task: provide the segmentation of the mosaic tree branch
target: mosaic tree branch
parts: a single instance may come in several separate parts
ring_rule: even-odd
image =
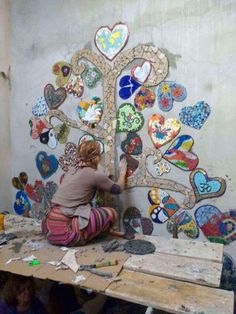
[[[150,75],[148,79],[144,85],[148,87],[155,86],[164,80],[168,73],[168,60],[166,56],[156,47],[149,45],[139,45],[134,48],[123,52],[119,54],[114,63],[113,68],[117,73],[117,78],[124,69],[125,69],[128,64],[132,62],[136,59],[142,59],[146,60],[150,62],[152,66],[152,70]]]
[[[73,120],[68,117],[60,110],[51,110],[47,115],[46,119],[50,122],[51,117],[56,117],[60,120],[66,123],[71,127],[78,128],[102,139],[106,138],[109,144],[108,148],[105,154],[104,160],[105,166],[110,174],[115,175],[115,140],[116,134],[115,130],[116,124],[116,88],[117,78],[126,67],[130,63],[136,59],[143,59],[149,61],[152,65],[152,72],[148,80],[145,84],[147,86],[155,86],[165,79],[165,78],[168,73],[168,61],[165,55],[162,53],[155,47],[148,45],[137,45],[139,46],[121,53],[117,58],[112,67],[108,64],[102,56],[98,56],[96,53],[86,49],[75,53],[71,60],[73,71],[76,75],[81,75],[85,68],[83,63],[79,64],[80,59],[85,59],[94,64],[103,75],[103,86],[104,108],[103,121],[105,121],[103,128],[97,125],[96,129],[88,129],[81,121]],[[128,188],[139,186],[156,186],[179,192],[187,196],[184,204],[188,207],[192,207],[195,201],[193,193],[191,195],[191,190],[171,180],[161,179],[156,179],[152,178],[146,169],[146,158],[150,155],[155,155],[159,161],[162,157],[160,151],[146,150],[140,159],[140,165],[139,174],[134,176],[128,180]]]
[[[139,169],[137,175],[132,176],[127,179],[127,188],[129,189],[135,187],[156,187],[181,193],[186,197],[180,207],[192,208],[195,204],[195,196],[193,190],[175,181],[169,179],[157,178],[153,178],[149,173],[146,167],[146,161],[149,156],[154,156],[158,162],[162,159],[162,155],[160,150],[148,148],[138,157],[135,158],[139,161]]]

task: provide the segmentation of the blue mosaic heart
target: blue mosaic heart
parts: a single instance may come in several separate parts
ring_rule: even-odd
[[[49,155],[49,157],[46,152],[41,151],[37,154],[36,159],[36,165],[43,179],[47,179],[48,178],[57,171],[58,166],[58,162],[57,158],[53,155]]]
[[[210,114],[210,107],[207,103],[203,101],[198,101],[194,107],[189,106],[182,108],[180,113],[179,114],[180,120],[182,123],[187,125],[196,129],[200,129],[203,125],[207,119]]]
[[[225,191],[226,187],[226,183],[224,179],[219,177],[209,178],[205,170],[200,168],[198,168],[193,171],[190,175],[190,182],[193,188],[196,198],[196,202],[197,202],[203,199],[208,198],[216,197],[222,195]]]
[[[16,194],[16,201],[14,203],[14,208],[15,212],[19,215],[23,215],[26,209],[27,210],[31,210],[31,204],[26,193],[23,191],[18,191]]]
[[[119,84],[121,88],[119,91],[119,96],[123,99],[128,99],[135,91],[135,90],[141,86],[141,84],[132,78],[132,77],[128,75],[121,77]]]
[[[36,105],[32,107],[32,114],[37,117],[39,117],[45,115],[46,115],[47,111],[48,111],[45,99],[43,96],[37,99]]]

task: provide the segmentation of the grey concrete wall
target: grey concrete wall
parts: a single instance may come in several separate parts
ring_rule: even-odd
[[[10,33],[9,4],[7,0],[1,0],[0,3],[0,210],[8,210],[11,208],[12,204],[11,177],[12,176],[11,167],[12,167],[11,160],[10,119],[10,99],[9,101],[10,93],[10,74],[9,70],[10,62]]]
[[[191,134],[194,139],[194,152],[198,154],[200,162],[198,166],[205,169],[211,177],[216,176],[226,178],[227,188],[225,194],[218,198],[203,201],[201,205],[209,203],[224,211],[235,208],[236,164],[235,136],[236,132],[236,115],[234,95],[235,89],[236,44],[235,40],[236,30],[236,4],[234,0],[215,1],[205,0],[196,1],[186,0],[145,0],[93,0],[49,0],[20,0],[11,2],[12,48],[12,63],[11,131],[12,137],[12,171],[15,176],[22,170],[28,172],[31,183],[40,176],[35,165],[35,155],[40,150],[45,150],[44,146],[30,138],[28,120],[31,116],[31,110],[38,97],[43,95],[43,88],[49,82],[54,83],[55,78],[51,72],[51,67],[57,61],[62,60],[69,61],[74,52],[85,47],[97,52],[93,40],[96,30],[103,25],[112,26],[120,20],[128,25],[130,33],[129,41],[125,49],[130,49],[141,43],[152,43],[163,51],[169,59],[169,74],[167,79],[183,84],[187,89],[188,95],[183,105],[193,105],[200,100],[205,100],[211,107],[211,115],[201,130],[195,130],[183,125],[181,133]],[[123,194],[122,199],[123,209],[129,206],[137,206],[145,217],[149,205],[146,188],[136,188]],[[172,166],[172,172],[166,176],[189,186],[189,175]],[[178,113],[183,104],[177,103],[167,117],[178,117]],[[167,235],[166,226],[155,225],[155,234]],[[101,91],[101,85],[93,91],[86,92],[83,97],[88,99]],[[78,130],[72,130],[69,140],[76,143],[80,134]],[[56,150],[50,153],[60,156],[64,151],[64,146],[60,145]],[[147,135],[144,139],[144,147],[153,145]],[[145,118],[156,112],[156,107],[144,113]],[[59,170],[51,179],[58,182],[61,173]],[[225,250],[235,251],[235,242]],[[68,115],[73,106],[76,102],[68,104]],[[14,201],[16,190],[12,189],[12,201]],[[148,132],[146,128],[139,133],[143,136]],[[123,102],[117,96],[117,106]],[[118,138],[118,143],[123,139],[123,135]],[[189,211],[194,216],[194,208]],[[206,239],[201,233],[200,239]]]

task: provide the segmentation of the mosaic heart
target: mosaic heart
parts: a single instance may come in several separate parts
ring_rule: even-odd
[[[131,73],[131,74],[134,79],[142,84],[145,83],[149,76],[151,72],[151,68],[152,66],[150,62],[146,61],[145,60],[141,66],[137,65],[132,68]]]
[[[219,243],[226,244],[230,243],[236,239],[236,210],[231,210],[223,213],[216,207],[212,205],[204,205],[196,209],[195,214],[195,219],[197,224],[209,241]]]
[[[116,56],[125,46],[128,40],[128,36],[129,34],[127,25],[122,23],[118,23],[114,25],[112,29],[111,29],[107,26],[103,26],[97,30],[94,40],[97,48],[108,60],[113,60]]]
[[[147,87],[142,86],[136,95],[134,99],[134,104],[136,108],[140,111],[146,108],[150,108],[153,107],[156,97],[154,92],[150,89],[146,88]]]
[[[99,98],[95,96],[95,97],[92,98],[89,103],[85,101],[80,102],[80,105],[76,107],[80,118],[85,125],[92,128],[96,127],[101,120],[103,112],[103,103],[100,98]]]
[[[126,177],[130,177],[137,169],[139,164],[138,160],[137,160],[131,156],[126,154],[122,154],[120,157],[120,161],[122,158],[126,158],[127,162],[127,168]]]
[[[72,66],[68,63],[64,61],[60,61],[53,65],[52,69],[52,73],[57,76],[56,81],[56,85],[59,87],[61,87],[65,85],[68,81],[71,75],[72,71]]]
[[[63,123],[62,124],[56,125],[54,128],[55,136],[57,140],[58,140],[60,144],[65,144],[67,142],[68,136],[70,132],[70,128],[67,124]]]
[[[65,154],[59,157],[59,164],[62,170],[66,172],[71,168],[76,166],[77,162],[77,149],[78,149],[76,144],[69,142],[65,144]]]
[[[26,192],[28,197],[34,201],[38,203],[40,203],[42,201],[44,193],[44,185],[42,181],[40,180],[35,180],[35,181],[34,185],[28,184],[25,187],[25,192]]]
[[[203,125],[207,119],[210,114],[210,107],[207,103],[203,101],[198,101],[194,107],[189,106],[182,108],[180,113],[179,114],[180,120],[182,123],[187,125],[196,129],[200,129]]]
[[[25,185],[26,185],[28,180],[28,176],[26,172],[21,172],[18,177],[13,177],[12,180],[12,184],[15,188],[23,191],[25,189]]]
[[[57,89],[55,89],[53,85],[49,84],[47,84],[44,89],[44,97],[48,106],[50,110],[55,109],[56,109],[65,101],[66,97],[66,92],[65,88],[61,87]]]
[[[58,167],[58,161],[54,155],[50,155],[48,156],[46,152],[40,151],[36,156],[36,165],[43,179],[47,179],[48,178],[56,172]]]
[[[84,91],[84,85],[81,76],[79,76],[71,75],[71,76],[65,88],[67,93],[70,94],[71,94],[77,98],[82,96]]]
[[[121,87],[119,91],[119,96],[123,99],[128,99],[136,90],[138,88],[142,85],[131,77],[132,76],[127,75],[125,76],[124,76],[120,79],[119,86]]]
[[[89,134],[86,134],[82,136],[79,141],[78,145],[79,145],[84,141],[96,141],[100,146],[100,154],[103,154],[104,152],[104,144],[99,140],[95,139],[95,137]]]
[[[165,120],[164,116],[163,116],[159,114],[154,114],[149,118],[148,125],[148,133],[153,143],[156,148],[159,148],[167,143],[173,139],[180,131],[181,127],[180,122],[176,119],[172,118]]]
[[[32,114],[37,117],[39,117],[45,115],[46,115],[46,114],[48,110],[46,104],[45,98],[42,96],[37,99],[36,105],[32,107]]]
[[[180,209],[179,205],[176,202],[166,191],[156,188],[154,188],[148,192],[148,198],[151,205],[148,210],[148,212],[150,216],[152,221],[156,223],[163,223],[167,221],[170,217],[174,215],[175,212]]]
[[[177,101],[180,102],[184,100],[186,98],[187,94],[185,87],[172,81],[166,81],[164,82],[163,82],[158,86],[157,95],[158,104],[161,110],[166,112],[171,110],[173,106],[173,101]]]
[[[164,152],[163,158],[167,160],[174,165],[179,168],[183,170],[189,171],[194,169],[196,168],[199,161],[198,157],[194,153],[190,152],[192,147],[194,143],[194,141],[192,137],[188,135],[181,135],[174,141],[165,153]]]
[[[121,143],[121,148],[124,153],[132,155],[138,155],[142,153],[142,141],[140,137],[137,133],[131,132],[127,134],[127,138]]]
[[[225,193],[226,187],[226,183],[224,179],[219,177],[209,178],[205,170],[200,168],[198,168],[191,172],[190,177],[190,182],[193,188],[196,198],[196,202],[198,202],[203,199],[210,198],[218,197]]]
[[[119,108],[117,112],[116,119],[117,117],[117,124],[116,128],[117,132],[135,132],[140,130],[143,126],[144,122],[144,118],[142,114],[135,111],[134,107],[129,103],[123,103]]]
[[[51,181],[48,181],[45,186],[44,189],[44,194],[43,198],[45,205],[50,203],[51,199],[52,201],[53,196],[58,188],[58,186],[55,182]]]
[[[101,80],[102,76],[102,74],[97,68],[93,67],[92,68],[88,67],[83,71],[82,76],[82,78],[84,83],[88,88],[92,88],[96,87],[97,83]]]
[[[48,130],[40,134],[39,138],[41,143],[43,144],[47,144],[49,148],[54,149],[57,147],[57,139],[55,133],[56,132],[52,129],[48,129]]]
[[[19,215],[24,215],[24,213],[31,210],[31,203],[30,203],[26,193],[23,191],[18,191],[16,194],[16,199],[14,203],[14,208],[15,212]]]
[[[30,135],[34,140],[39,138],[40,134],[42,134],[43,130],[46,129],[46,125],[44,121],[39,118],[33,117],[29,120],[30,131]]]
[[[198,227],[195,222],[191,215],[189,213],[182,209],[181,209],[176,213],[168,220],[167,225],[167,229],[169,233],[173,234],[173,226],[175,222],[177,225],[177,231],[178,233],[182,232],[188,237],[192,239],[195,239],[199,237],[199,231]]]
[[[153,225],[152,221],[148,218],[144,217],[142,217],[140,210],[135,207],[128,207],[125,211],[123,217],[123,223],[125,231],[126,232],[135,234],[135,233],[147,235],[151,235],[153,231]]]

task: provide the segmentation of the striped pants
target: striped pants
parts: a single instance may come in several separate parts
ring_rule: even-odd
[[[53,205],[50,211],[42,221],[42,231],[45,236],[50,243],[55,245],[74,246],[80,246],[85,244],[103,232],[110,229],[115,222],[117,218],[117,214],[114,208],[106,207],[92,208],[88,226],[81,230],[79,228],[78,217],[69,217],[64,215],[60,210],[60,205]]]

